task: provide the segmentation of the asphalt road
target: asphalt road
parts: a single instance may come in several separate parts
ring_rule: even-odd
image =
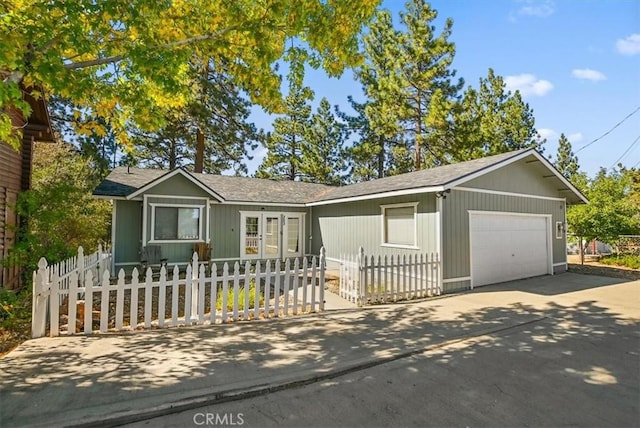
[[[640,325],[634,310],[631,315],[607,309],[607,291],[601,291],[591,300],[582,299],[574,305],[553,305],[535,320],[488,335],[455,342],[420,354],[349,374],[332,380],[243,400],[213,405],[127,425],[137,427],[240,426],[247,427],[321,427],[446,426],[467,427],[490,426],[558,426],[631,427],[640,426]],[[639,290],[636,286],[628,297],[630,302],[638,302]]]

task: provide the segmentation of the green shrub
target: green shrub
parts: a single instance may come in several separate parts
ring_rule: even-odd
[[[4,289],[0,289],[0,356],[14,348],[26,340],[30,338],[31,330],[31,294],[27,289],[17,293]]]
[[[622,266],[627,267],[633,269],[640,269],[640,256],[636,255],[628,254],[626,255],[622,254],[620,255],[613,255],[604,257],[600,259],[600,262],[604,264],[618,266]]]
[[[15,325],[25,322],[30,322],[31,310],[31,293],[26,290],[16,293],[10,290],[0,289],[0,325],[4,328],[10,328]]]

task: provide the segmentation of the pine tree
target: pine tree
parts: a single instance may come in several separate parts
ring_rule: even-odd
[[[346,150],[349,167],[347,182],[360,182],[389,176],[393,168],[392,150],[396,145],[393,139],[375,133],[365,111],[371,102],[358,103],[349,95],[348,101],[355,112],[353,116],[341,111],[337,112],[339,118],[343,120],[350,134],[355,134],[359,137]]]
[[[456,161],[463,161],[530,147],[541,149],[544,142],[539,136],[535,128],[535,120],[532,109],[523,101],[519,91],[512,93],[507,90],[503,78],[495,73],[493,69],[489,69],[487,78],[480,78],[478,90],[468,87],[464,94],[460,108],[455,115],[455,149],[452,154]]]
[[[302,159],[303,149],[306,142],[305,135],[309,124],[311,109],[308,103],[313,99],[313,93],[311,89],[303,85],[304,73],[304,52],[297,48],[291,48],[287,54],[290,61],[290,68],[287,78],[289,85],[289,91],[284,101],[285,105],[285,113],[274,120],[273,132],[268,134],[264,144],[268,151],[267,155],[257,171],[256,176],[262,178],[293,180],[300,180],[302,176]]]
[[[345,180],[346,163],[344,143],[347,135],[346,126],[338,121],[331,110],[331,106],[327,99],[323,97],[316,112],[311,117],[308,129],[305,134],[305,141],[302,152],[301,177],[303,181],[333,185],[343,184]]]
[[[193,169],[196,163],[198,147],[198,136],[203,137],[203,172],[217,174],[225,170],[232,169],[238,174],[248,172],[243,160],[247,156],[247,149],[254,149],[263,136],[249,120],[251,104],[243,95],[230,76],[222,74],[212,67],[206,67],[205,72],[200,74],[194,81],[193,87],[199,94],[184,108],[165,111],[166,125],[156,132],[149,133],[139,129],[132,130],[135,157],[141,166],[164,169],[174,169],[178,167]]]
[[[400,58],[402,76],[400,120],[412,143],[412,147],[414,162],[413,169],[417,170],[446,163],[446,155],[452,143],[452,113],[459,100],[458,94],[464,83],[461,78],[454,82],[456,71],[451,68],[455,52],[455,45],[449,41],[452,30],[453,22],[450,18],[446,20],[443,30],[439,35],[435,35],[433,22],[437,17],[437,13],[425,0],[413,0],[407,3],[407,13],[401,13],[401,20],[407,30],[400,38],[401,54]]]
[[[375,19],[370,25],[368,34],[363,39],[363,55],[366,61],[355,72],[355,77],[362,85],[367,101],[363,103],[356,103],[350,98],[351,107],[356,111],[357,116],[350,116],[343,114],[343,118],[360,136],[360,140],[354,143],[350,151],[351,165],[351,182],[383,177],[391,174],[396,164],[393,159],[392,144],[401,139],[402,129],[398,117],[398,95],[401,84],[398,70],[400,66],[398,60],[400,55],[399,44],[400,33],[394,29],[390,12],[383,10],[376,13]],[[395,150],[396,157],[403,150]]]
[[[356,73],[356,78],[361,82],[368,99],[365,110],[373,134],[380,136],[393,143],[393,147],[380,147],[381,153],[392,158],[392,168],[388,169],[389,174],[400,173],[446,163],[448,151],[453,141],[452,113],[458,104],[458,93],[463,84],[462,79],[452,83],[456,72],[450,69],[456,49],[448,39],[451,34],[452,21],[448,19],[442,32],[435,36],[433,22],[438,14],[424,0],[412,0],[406,4],[407,12],[400,15],[405,32],[394,29],[390,13],[386,11],[378,11],[364,40],[364,50],[365,62]]]
[[[571,180],[579,173],[579,165],[577,156],[573,152],[571,143],[562,132],[559,139],[556,160],[554,164],[556,168],[567,179]]]

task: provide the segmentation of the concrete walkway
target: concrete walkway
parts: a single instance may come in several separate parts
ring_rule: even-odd
[[[141,333],[82,337],[45,338],[28,341],[0,361],[0,426],[116,425],[236,398],[252,396],[340,375],[472,337],[485,335],[544,319],[560,319],[570,311],[585,311],[610,319],[612,324],[635,322],[640,318],[640,283],[568,273],[551,277],[543,277],[481,288],[472,292],[420,302],[370,308],[333,311],[318,315],[269,321],[150,331]]]

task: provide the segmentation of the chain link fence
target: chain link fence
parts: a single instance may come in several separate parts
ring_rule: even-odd
[[[611,244],[608,244],[597,240],[589,241],[582,240],[584,241],[582,243],[585,255],[606,255],[615,253],[622,254],[631,254],[640,255],[640,235],[621,235],[616,241]],[[571,234],[567,234],[567,254],[574,255],[580,254],[580,241],[578,236]]]

